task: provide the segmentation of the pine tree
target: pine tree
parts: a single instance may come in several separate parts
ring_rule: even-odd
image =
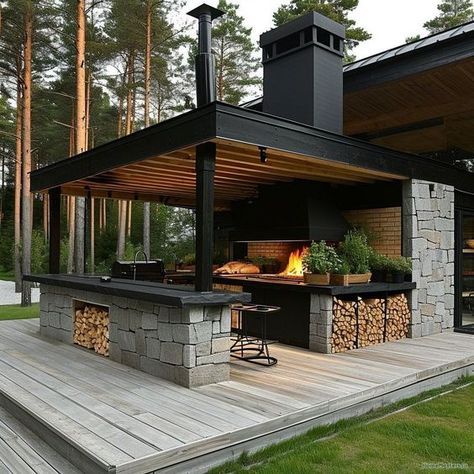
[[[352,49],[361,42],[370,39],[371,36],[364,28],[356,26],[356,22],[348,17],[349,13],[355,10],[359,4],[359,0],[293,0],[287,5],[283,5],[274,13],[273,18],[275,26],[279,26],[304,14],[313,11],[318,12],[340,23],[346,27],[345,59],[346,63],[352,61],[356,58],[351,53]]]
[[[436,7],[440,12],[440,14],[431,20],[427,21],[423,26],[432,34],[434,34],[470,21],[474,19],[474,14],[473,5],[471,0],[444,0]]]
[[[249,91],[249,87],[259,85],[260,79],[255,75],[260,66],[256,48],[252,41],[251,36],[252,29],[245,26],[243,17],[238,15],[238,5],[224,0],[220,0],[217,7],[226,13],[214,22],[212,31],[213,39],[212,46],[216,61],[216,94],[218,100],[234,104],[239,104]]]

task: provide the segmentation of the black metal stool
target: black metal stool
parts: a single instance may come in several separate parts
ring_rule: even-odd
[[[230,350],[231,356],[243,360],[261,365],[272,366],[278,362],[275,357],[270,356],[268,346],[269,342],[266,335],[266,319],[268,314],[280,311],[280,307],[275,306],[248,304],[239,304],[231,307],[232,310],[237,312],[238,316],[238,327],[233,327],[232,332],[237,336],[232,339],[234,342]],[[261,337],[249,336],[247,332],[246,318],[251,316],[260,319],[261,323]]]

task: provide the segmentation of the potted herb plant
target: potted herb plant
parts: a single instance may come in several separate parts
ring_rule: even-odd
[[[388,277],[388,271],[390,267],[391,259],[385,255],[379,253],[375,251],[372,251],[369,261],[369,267],[372,274],[371,281],[378,282],[386,282]]]
[[[411,260],[405,257],[397,257],[390,260],[390,273],[391,279],[390,277],[392,283],[403,283],[405,280],[405,276],[411,273],[412,267]]]
[[[328,285],[330,282],[330,273],[335,269],[339,262],[339,259],[336,251],[332,246],[327,245],[325,241],[313,242],[303,256],[304,278],[305,283],[317,285]]]
[[[356,229],[348,231],[339,247],[339,255],[341,262],[340,266],[335,273],[331,274],[331,283],[335,285],[342,285],[346,286],[355,283],[367,283],[371,281],[370,263],[369,265],[370,257],[373,252],[368,242],[367,235],[362,230]]]

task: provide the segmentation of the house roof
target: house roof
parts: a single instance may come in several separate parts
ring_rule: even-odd
[[[435,47],[441,43],[455,40],[464,35],[474,33],[474,21],[466,23],[438,33],[434,34],[409,43],[398,46],[359,60],[353,62],[344,66],[344,72],[349,72],[391,59],[392,59],[404,54],[408,54],[418,52],[424,48]]]

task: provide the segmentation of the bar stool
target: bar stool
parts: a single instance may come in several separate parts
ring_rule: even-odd
[[[270,356],[268,346],[272,341],[268,341],[266,334],[267,316],[278,312],[281,308],[277,306],[246,304],[238,304],[231,307],[232,311],[238,312],[238,323],[236,327],[232,327],[232,332],[236,335],[232,340],[234,342],[230,350],[231,356],[243,360],[261,365],[270,366],[274,365],[279,361],[274,357]],[[247,318],[252,317],[260,320],[261,337],[249,336],[247,330]]]

